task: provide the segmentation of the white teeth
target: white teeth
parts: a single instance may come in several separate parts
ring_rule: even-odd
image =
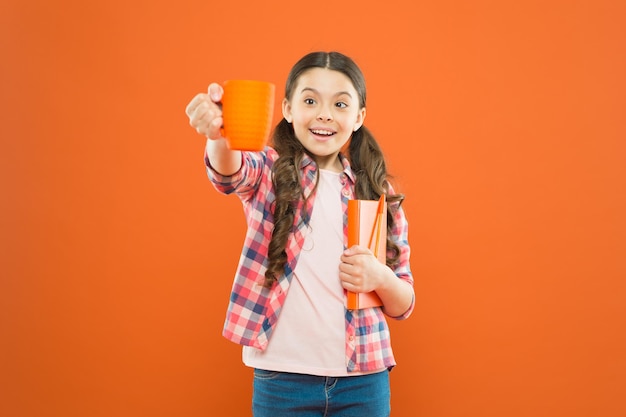
[[[311,130],[311,132],[315,134],[329,136],[333,134],[333,132],[324,130]]]

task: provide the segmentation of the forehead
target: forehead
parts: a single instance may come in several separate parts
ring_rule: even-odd
[[[314,90],[320,94],[332,96],[343,93],[348,93],[354,98],[358,97],[356,90],[350,79],[346,75],[341,72],[324,68],[312,68],[302,73],[298,78],[294,94],[300,94],[310,90]]]

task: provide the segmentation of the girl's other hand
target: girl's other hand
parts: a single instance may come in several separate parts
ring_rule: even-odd
[[[186,113],[189,118],[190,125],[199,133],[210,139],[218,139],[222,138],[221,133],[221,128],[223,124],[221,105],[221,101],[223,94],[223,90],[222,86],[216,83],[211,83],[208,88],[207,93],[201,93],[196,95],[189,103],[186,108]]]
[[[339,274],[342,285],[345,289],[354,292],[367,292],[375,290],[382,285],[382,281],[384,276],[384,266],[373,254],[370,250],[365,247],[359,246],[354,246],[345,250],[341,257],[341,262],[339,268],[340,274]]]

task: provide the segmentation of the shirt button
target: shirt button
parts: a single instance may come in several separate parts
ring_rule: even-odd
[[[347,197],[349,197],[349,191],[346,189],[345,188],[342,192],[343,195]]]
[[[354,341],[354,336],[352,335],[350,335],[349,338],[350,341]]]

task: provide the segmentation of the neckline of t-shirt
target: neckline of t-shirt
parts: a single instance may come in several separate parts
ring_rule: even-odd
[[[326,169],[320,168],[319,171],[323,174],[337,176],[341,175],[341,172],[338,172]]]

